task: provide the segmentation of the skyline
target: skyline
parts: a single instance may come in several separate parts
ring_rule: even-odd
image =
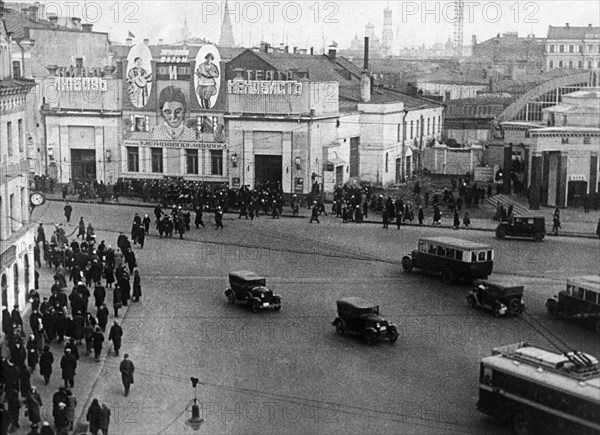
[[[339,49],[348,48],[355,35],[362,39],[365,35],[365,25],[370,22],[374,25],[375,35],[380,39],[383,28],[383,10],[388,4],[392,11],[393,49],[396,53],[400,48],[446,42],[453,34],[454,9],[451,1],[410,2],[363,1],[317,2],[269,1],[228,1],[230,14],[236,45],[247,47],[256,46],[263,40],[277,47],[280,43],[301,48],[315,47],[316,53],[336,40]],[[42,1],[46,6],[46,13],[53,12],[62,17],[77,16],[86,22],[94,24],[94,31],[108,32],[113,42],[124,42],[129,32],[135,35],[134,43],[150,38],[150,44],[157,44],[159,39],[172,43],[182,39],[182,31],[185,18],[192,36],[218,43],[225,1],[219,1],[112,1],[70,1]],[[518,32],[519,36],[533,34],[537,37],[546,37],[548,26],[563,26],[568,22],[573,26],[599,26],[600,3],[586,0],[576,2],[579,7],[562,8],[563,2],[521,2],[465,1],[464,37],[463,45],[471,45],[471,35],[476,35],[479,42],[507,32]]]

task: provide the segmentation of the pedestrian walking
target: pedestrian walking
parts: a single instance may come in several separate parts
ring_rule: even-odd
[[[403,216],[403,214],[401,210],[398,210],[396,214],[396,225],[398,230],[400,229]]]
[[[52,371],[52,367],[54,360],[52,352],[50,351],[50,347],[47,345],[45,345],[42,354],[41,353],[39,362],[40,368],[40,374],[44,377],[45,385],[48,385]]]
[[[94,351],[95,361],[98,362],[100,361],[100,357],[102,350],[104,340],[104,336],[101,331],[101,328],[97,325],[93,334],[93,347]]]
[[[419,207],[418,216],[419,225],[423,225],[424,219],[424,212],[422,207]]]
[[[223,212],[221,206],[218,206],[216,210],[215,209],[215,213],[214,217],[216,225],[216,229],[220,229],[219,228],[223,229]]]
[[[148,235],[151,222],[151,219],[148,214],[145,214],[145,215],[142,221],[142,224],[145,230],[145,233]]]
[[[458,210],[455,209],[454,211],[453,220],[453,228],[454,230],[458,230],[460,225],[460,219],[459,215]]]
[[[48,421],[44,421],[42,425],[42,427],[40,431],[40,435],[55,435],[55,433],[51,427],[49,422]]]
[[[26,408],[26,415],[32,425],[38,425],[41,421],[41,413],[42,401],[40,396],[35,387],[32,387],[29,392],[26,398],[24,403]]]
[[[98,431],[102,430],[102,426],[103,412],[98,400],[94,398],[86,414],[86,420],[89,424],[89,430],[92,435],[97,435]]]
[[[383,207],[382,210],[382,215],[383,227],[384,229],[388,229],[389,221],[389,214],[388,209],[387,207]]]
[[[123,334],[122,328],[116,320],[115,320],[109,332],[109,341],[112,341],[116,357],[119,355],[119,351],[121,347],[121,342]]]
[[[101,428],[103,435],[108,435],[109,431],[110,420],[111,412],[106,403],[102,403],[102,423]]]
[[[77,238],[81,237],[82,241],[86,240],[85,239],[86,233],[86,229],[83,216],[82,218],[81,216],[78,226],[78,233]]]
[[[27,357],[27,365],[32,374],[33,373],[39,361],[39,354],[36,341],[34,335],[31,335],[28,340],[26,345]]]
[[[67,201],[64,207],[64,214],[66,218],[67,223],[69,223],[71,218],[72,212],[73,211],[72,207],[69,203]]]
[[[19,399],[18,392],[12,388],[7,394],[6,399],[8,406],[9,432],[13,432],[20,428],[19,422],[20,416],[21,402]]]
[[[144,227],[139,227],[138,230],[137,235],[139,244],[141,249],[143,249],[145,242],[145,237],[147,232]]]
[[[129,354],[124,354],[124,358],[119,367],[121,374],[122,381],[125,391],[125,397],[127,397],[129,393],[130,387],[134,382],[134,372],[135,368],[133,362],[129,358]]]
[[[319,218],[318,220],[319,214],[319,209],[317,203],[317,201],[315,201],[314,200],[313,205],[311,212],[311,218],[309,223],[311,223],[314,221],[316,221],[318,223],[320,223]]]
[[[201,226],[204,228],[203,215],[203,204],[202,204],[195,206],[195,214],[196,212],[195,219],[195,225],[197,229]]]
[[[105,303],[104,303],[98,308],[97,312],[97,316],[98,324],[102,331],[103,332],[105,332],[106,326],[108,321],[109,311]]]
[[[66,404],[61,401],[58,405],[58,409],[55,413],[54,419],[54,423],[56,430],[56,434],[67,434],[70,426],[70,422],[67,413]]]
[[[66,388],[66,394],[68,398],[66,409],[67,418],[69,423],[69,430],[73,431],[75,415],[75,411],[77,404],[77,400],[72,393],[72,389]]]
[[[560,216],[560,211],[558,207],[557,207],[554,212],[553,221],[553,226],[552,230],[554,235],[558,237],[558,231],[561,227]]]
[[[60,365],[62,372],[62,379],[64,380],[64,384],[65,388],[74,387],[74,377],[76,373],[77,361],[73,355],[70,348],[66,348],[65,353],[61,359]]]
[[[116,284],[113,291],[113,303],[114,317],[119,317],[118,311],[122,306],[121,293],[120,288],[118,284]]]
[[[463,222],[464,226],[468,228],[471,224],[470,216],[468,211],[466,211],[464,215]]]
[[[136,269],[134,272],[133,292],[132,297],[132,301],[135,302],[139,302],[140,298],[142,294],[141,287],[141,279],[139,273],[140,272]]]

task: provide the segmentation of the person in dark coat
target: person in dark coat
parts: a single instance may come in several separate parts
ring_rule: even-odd
[[[143,249],[145,242],[145,236],[147,231],[142,227],[139,227],[138,230],[138,242],[141,248]]]
[[[81,237],[83,242],[85,239],[86,233],[86,229],[83,216],[82,218],[81,216],[78,226],[78,233],[77,238]]]
[[[471,222],[469,213],[467,210],[464,215],[463,222],[464,226],[468,228],[469,226],[470,228]]]
[[[84,333],[85,319],[81,311],[77,311],[73,318],[73,333],[72,338],[78,342],[79,345],[81,342],[84,338]]]
[[[384,229],[388,229],[389,221],[389,214],[387,206],[382,209],[382,215],[383,227]]]
[[[102,413],[102,409],[97,399],[93,399],[93,400],[86,414],[86,419],[89,423],[89,430],[91,434],[97,434],[100,429],[101,431],[102,424],[102,420],[103,416]]]
[[[11,335],[12,333],[12,325],[10,313],[7,307],[3,305],[2,310],[2,332],[7,336]]]
[[[100,281],[97,281],[94,289],[94,293],[93,293],[95,301],[95,305],[97,309],[104,304],[106,296],[106,291],[104,287],[102,286]]]
[[[18,391],[19,387],[19,370],[10,357],[3,363],[1,368],[4,382],[4,392],[8,392],[13,389]]]
[[[86,350],[86,356],[89,356],[93,347],[93,343],[94,327],[91,322],[90,322],[86,320],[85,322],[84,329],[84,334]]]
[[[55,414],[54,421],[57,434],[67,434],[70,426],[70,422],[67,414],[66,403],[60,402],[57,410]]]
[[[423,208],[421,207],[419,207],[418,216],[419,225],[423,225],[424,219],[424,215]]]
[[[101,429],[103,434],[108,434],[110,422],[111,412],[107,405],[103,402],[102,409],[102,422]]]
[[[26,398],[29,393],[31,389],[31,374],[29,370],[24,366],[19,367],[19,386],[22,398]]]
[[[460,217],[457,209],[454,210],[453,221],[453,228],[454,230],[458,230],[460,225]]]
[[[19,307],[19,305],[14,305],[13,309],[10,316],[12,323],[17,325],[21,327],[22,328],[23,327],[23,323],[22,318],[20,314]]]
[[[52,371],[52,367],[54,360],[52,352],[50,350],[50,346],[46,345],[40,357],[39,363],[40,367],[40,374],[44,377],[45,385],[48,385]]]
[[[71,215],[73,210],[71,205],[67,202],[64,208],[64,214],[66,218],[67,223],[71,222],[70,221]]]
[[[185,234],[186,230],[186,226],[184,217],[182,213],[179,213],[176,219],[176,227],[177,231],[180,236],[180,239],[183,239],[183,235]]]
[[[123,337],[123,331],[119,323],[115,320],[109,332],[109,341],[112,341],[116,357],[118,356],[121,345],[122,335]]]
[[[106,287],[112,287],[112,285],[115,281],[114,272],[113,268],[107,262],[106,266],[104,268],[104,275],[106,282]]]
[[[133,273],[134,268],[138,265],[136,259],[134,251],[130,249],[126,252],[125,256],[126,261],[130,271],[130,273]]]
[[[127,397],[129,393],[130,387],[134,382],[134,372],[135,368],[133,362],[129,358],[129,354],[124,354],[124,359],[120,364],[119,369],[121,373],[122,381],[125,391],[125,397]]]
[[[67,393],[66,388],[62,387],[59,387],[58,391],[56,391],[53,395],[52,399],[53,407],[53,417],[55,420],[59,409],[59,404],[61,403],[65,404],[65,408],[69,401],[69,397]]]
[[[142,221],[143,228],[145,229],[145,233],[148,234],[151,222],[151,219],[148,214],[145,214],[145,215]]]
[[[26,346],[27,356],[27,365],[32,374],[34,372],[39,360],[39,355],[36,341],[34,336],[31,335],[28,341]]]
[[[221,207],[219,205],[215,211],[215,213],[214,217],[216,225],[216,229],[220,229],[219,228],[223,229],[223,212]]]
[[[17,367],[25,366],[26,362],[27,354],[25,347],[21,343],[20,341],[16,341],[10,349],[10,355],[12,360]]]
[[[20,416],[21,402],[19,399],[18,392],[15,390],[10,390],[7,395],[6,399],[8,404],[8,416],[10,424],[9,427],[9,432],[13,432],[20,428],[19,421]]]
[[[71,349],[66,347],[65,353],[61,360],[60,365],[62,372],[62,376],[64,383],[65,388],[71,387],[72,389],[74,386],[74,377],[76,373],[77,361],[71,353]]]
[[[142,294],[141,287],[141,279],[139,273],[140,272],[136,269],[134,272],[133,292],[132,297],[132,301],[135,302],[139,302],[140,298]]]
[[[65,347],[65,351],[66,349],[70,349],[71,350],[71,354],[75,357],[76,360],[79,360],[79,355],[78,348],[74,340],[72,339],[71,339],[66,343]]]
[[[313,201],[313,206],[311,210],[311,218],[309,222],[309,223],[313,223],[311,222],[315,221],[318,223],[320,223],[319,218],[318,220],[319,215],[319,211],[317,201]]]
[[[100,357],[102,350],[104,339],[104,335],[103,335],[99,326],[96,326],[96,328],[93,335],[93,346],[95,357],[96,362],[100,362]]]
[[[41,408],[43,404],[40,396],[35,387],[32,387],[28,395],[25,400],[25,406],[27,410],[27,414],[28,418],[32,425],[41,423]]]
[[[98,308],[97,313],[98,324],[103,332],[105,332],[106,326],[108,321],[109,311],[105,303],[104,303]]]
[[[113,294],[113,303],[114,317],[119,317],[118,312],[118,310],[122,307],[121,292],[118,284],[114,287]]]
[[[201,227],[204,228],[203,215],[203,205],[199,205],[195,207],[195,214],[196,212],[195,219],[195,224],[196,228],[199,228],[199,226],[203,226]]]

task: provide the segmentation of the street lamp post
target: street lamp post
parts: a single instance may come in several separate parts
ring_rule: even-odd
[[[204,421],[204,419],[200,417],[200,409],[198,404],[197,393],[197,385],[199,381],[198,378],[191,377],[190,379],[192,383],[194,390],[194,399],[190,403],[192,404],[191,408],[192,416],[187,420],[186,424],[196,431],[199,430],[200,426]],[[189,403],[188,405],[185,409],[189,408]]]
[[[406,160],[405,153],[406,131],[406,118],[409,112],[408,109],[404,109],[403,123],[402,144],[402,161],[401,166],[402,182],[406,181],[405,180]]]

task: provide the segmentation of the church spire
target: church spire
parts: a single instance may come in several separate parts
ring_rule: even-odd
[[[189,41],[191,37],[191,33],[188,27],[187,20],[187,18],[184,18],[184,22],[182,30],[182,38],[183,42],[187,42]]]
[[[232,26],[230,18],[230,13],[227,0],[225,2],[222,24],[221,32],[219,40],[219,47],[235,47],[235,43]]]

